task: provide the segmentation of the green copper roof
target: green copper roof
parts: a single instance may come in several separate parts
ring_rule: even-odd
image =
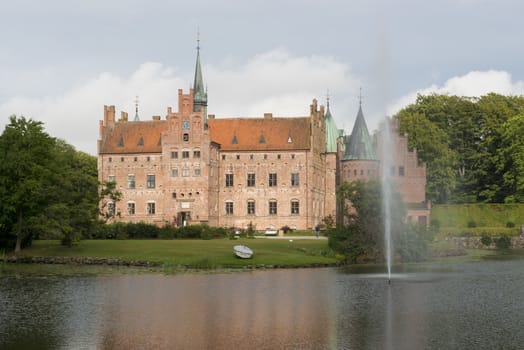
[[[339,136],[339,131],[336,126],[334,119],[331,114],[329,107],[329,102],[327,105],[327,110],[325,114],[326,136],[326,152],[337,152],[337,140]]]
[[[198,112],[203,105],[203,107],[207,106],[207,94],[203,82],[203,77],[201,68],[199,50],[201,49],[197,45],[197,54],[195,72],[193,88],[194,90],[194,110]]]
[[[364,117],[361,106],[359,106],[359,110],[357,116],[352,132],[345,146],[344,160],[375,160],[376,158],[372,140],[369,134],[368,129]]]

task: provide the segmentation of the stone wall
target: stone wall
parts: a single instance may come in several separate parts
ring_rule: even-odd
[[[481,237],[446,237],[445,240],[460,249],[486,249],[484,248],[492,249],[496,248],[495,242],[492,242],[489,248],[482,244]],[[511,237],[511,248],[524,248],[524,235],[520,235],[515,237]],[[491,238],[497,238],[496,236]]]

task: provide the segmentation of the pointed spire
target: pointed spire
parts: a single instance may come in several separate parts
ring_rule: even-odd
[[[344,160],[375,160],[376,158],[372,140],[368,130],[362,110],[362,106],[361,104],[362,98],[360,92],[359,108],[353,129],[348,141],[346,142]]]
[[[138,108],[139,102],[138,96],[136,96],[136,98],[134,102],[135,102],[135,107],[136,113],[134,119],[135,122],[140,120],[138,112]]]
[[[200,31],[197,34],[197,54],[195,70],[194,82],[193,86],[194,94],[194,111],[197,112],[201,111],[204,107],[204,113],[205,123],[207,123],[207,115],[206,111],[207,103],[207,94],[206,89],[203,82],[203,78],[200,60]]]
[[[325,122],[326,128],[326,152],[337,152],[337,140],[339,136],[339,132],[337,128],[333,117],[330,111],[330,101],[329,90],[327,91],[326,104]]]

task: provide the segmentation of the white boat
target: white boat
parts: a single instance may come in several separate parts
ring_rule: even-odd
[[[253,251],[249,248],[247,246],[241,245],[235,245],[234,248],[235,255],[240,258],[242,258],[247,259],[252,257],[253,253]]]

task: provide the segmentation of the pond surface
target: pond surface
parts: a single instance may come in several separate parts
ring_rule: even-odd
[[[416,265],[395,273],[389,286],[384,274],[362,268],[347,270],[331,268],[278,270],[206,275],[202,274],[169,276],[155,275],[128,275],[97,277],[0,277],[0,349],[523,349],[524,342],[524,259],[513,259],[438,265]]]

